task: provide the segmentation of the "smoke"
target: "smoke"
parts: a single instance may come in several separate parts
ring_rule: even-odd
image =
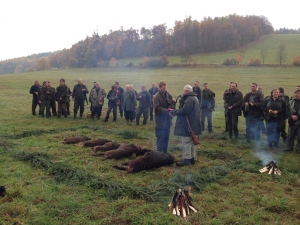
[[[257,150],[252,152],[254,156],[260,159],[262,163],[262,165],[266,165],[268,162],[273,161],[277,163],[280,159],[281,158],[281,154],[276,154],[272,152],[268,152],[263,150]]]

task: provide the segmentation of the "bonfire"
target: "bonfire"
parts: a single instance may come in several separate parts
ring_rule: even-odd
[[[282,173],[279,169],[277,165],[274,161],[271,161],[267,163],[263,168],[259,170],[261,173],[265,173],[268,172],[268,174],[281,175],[282,175]]]

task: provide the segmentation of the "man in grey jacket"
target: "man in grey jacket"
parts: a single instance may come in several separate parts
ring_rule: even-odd
[[[200,111],[198,98],[196,93],[194,93],[192,87],[189,85],[185,85],[183,89],[183,95],[181,99],[179,109],[170,111],[171,116],[177,116],[177,118],[174,131],[174,135],[182,137],[183,151],[183,161],[175,163],[178,166],[182,166],[191,165],[195,164],[196,148],[192,140],[191,135],[187,121],[187,119],[193,132],[197,135],[201,134],[200,117]]]
[[[91,90],[90,99],[92,106],[92,113],[91,118],[93,121],[96,114],[97,121],[98,119],[99,121],[101,114],[102,110],[102,106],[104,102],[104,98],[106,97],[106,94],[104,89],[100,88],[100,86],[99,82],[96,82],[95,84],[95,88],[94,88]]]
[[[136,103],[136,96],[135,92],[132,91],[130,85],[126,85],[126,91],[124,91],[123,96],[124,102],[123,100],[123,105],[122,105],[125,116],[125,118],[128,124],[129,120],[131,123],[135,117]]]
[[[141,91],[137,96],[137,101],[139,101],[139,106],[137,110],[136,117],[136,125],[139,125],[140,117],[143,113],[143,119],[144,117],[143,124],[144,125],[146,125],[148,118],[148,109],[150,108],[151,104],[151,98],[150,94],[147,90],[145,86],[143,86],[141,87]]]

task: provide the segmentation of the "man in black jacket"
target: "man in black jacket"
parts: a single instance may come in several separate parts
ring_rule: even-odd
[[[150,113],[150,121],[153,121],[153,99],[155,94],[159,91],[157,87],[156,88],[156,83],[154,82],[152,82],[152,86],[148,91],[150,94],[151,100],[150,111],[149,109]]]
[[[262,119],[262,115],[261,106],[264,99],[262,93],[259,91],[257,91],[257,83],[252,83],[251,86],[251,92],[247,93],[244,98],[243,100],[244,110],[246,114],[247,112],[246,121],[246,138],[249,143],[251,139],[255,139],[253,140],[258,141],[260,140],[260,124]]]
[[[89,92],[86,86],[82,83],[82,79],[80,77],[78,80],[78,84],[74,86],[73,91],[74,110],[74,119],[76,119],[77,113],[80,106],[80,118],[82,118],[84,110],[84,103],[86,99],[86,94],[90,93]]]
[[[56,89],[57,93],[56,95],[58,103],[58,118],[60,118],[62,114],[63,116],[64,114],[64,118],[67,118],[68,113],[67,106],[68,101],[69,103],[69,98],[68,94],[69,88],[65,84],[65,80],[62,78],[59,80],[60,84]]]
[[[243,100],[243,95],[237,88],[237,83],[232,83],[228,92],[224,93],[224,105],[226,116],[226,120],[228,128],[229,134],[229,138],[232,138],[233,130],[235,138],[238,138],[238,116],[241,116],[241,112]]]
[[[288,121],[289,125],[288,132],[288,139],[286,149],[283,151],[288,152],[293,151],[294,147],[294,143],[295,139],[297,139],[296,150],[297,153],[300,153],[300,90],[296,90],[294,93],[293,99],[289,101],[287,112]]]
[[[154,96],[154,100],[155,122],[155,129],[156,139],[157,151],[167,153],[170,132],[170,128],[172,124],[172,118],[169,114],[169,112],[168,108],[175,108],[175,101],[176,101],[167,91],[167,85],[165,81],[161,81],[159,84],[159,92]]]
[[[39,113],[40,111],[40,103],[38,101],[38,91],[41,86],[40,86],[38,81],[35,81],[34,85],[32,86],[31,87],[29,93],[32,94],[32,115],[36,115],[36,111],[35,111],[38,104],[39,106]]]
[[[112,86],[110,91],[109,91],[107,95],[108,103],[108,108],[106,116],[104,121],[106,122],[108,121],[111,110],[113,110],[113,122],[115,122],[117,118],[117,104],[119,104],[121,96],[120,95],[119,91],[117,91],[115,86]]]
[[[141,88],[141,92],[139,93],[137,97],[137,101],[139,101],[139,106],[137,110],[136,117],[136,125],[139,125],[140,116],[143,114],[143,119],[144,117],[143,124],[144,125],[146,125],[148,117],[148,109],[150,108],[151,102],[151,97],[148,91],[147,91],[145,86],[142,86]]]
[[[174,131],[174,135],[182,137],[183,151],[183,161],[175,163],[178,166],[184,166],[188,165],[195,164],[196,148],[191,137],[191,134],[189,130],[189,123],[192,131],[197,135],[201,134],[200,117],[200,111],[199,102],[196,94],[192,91],[192,87],[189,85],[185,85],[183,89],[183,95],[181,99],[179,109],[170,111],[171,115],[177,116],[177,118]]]
[[[201,90],[199,86],[199,82],[197,81],[195,81],[194,84],[193,91],[197,96],[199,103],[199,107],[201,104]]]
[[[118,91],[120,95],[120,98],[122,98],[118,100],[120,100],[119,108],[120,116],[122,119],[123,115],[123,103],[124,101],[123,96],[124,90],[123,88],[119,86],[119,82],[115,82],[114,85],[116,87],[116,91]]]

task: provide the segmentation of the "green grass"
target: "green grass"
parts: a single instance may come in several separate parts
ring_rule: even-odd
[[[245,132],[244,119],[240,117],[239,127],[241,140],[228,140],[226,135],[222,134],[224,127],[222,95],[231,80],[237,82],[239,88],[244,94],[249,91],[251,82],[257,82],[262,85],[266,96],[275,87],[284,86],[286,94],[291,95],[297,84],[299,68],[227,68],[191,68],[147,70],[135,69],[89,69],[57,70],[0,76],[0,87],[1,109],[0,132],[0,185],[6,185],[8,196],[0,199],[0,224],[155,224],[299,224],[300,220],[299,206],[300,190],[300,157],[296,153],[286,154],[279,153],[285,146],[281,143],[278,152],[267,150],[265,137],[262,137],[262,145],[258,148],[272,152],[280,159],[279,165],[284,175],[275,177],[257,172],[261,167],[260,161],[252,153],[256,146],[247,144],[243,135]],[[31,116],[31,97],[28,92],[34,80],[50,80],[55,87],[62,76],[71,88],[80,76],[90,89],[94,81],[99,81],[106,92],[115,81],[119,81],[122,87],[131,82],[137,91],[143,84],[149,88],[152,81],[167,80],[169,93],[177,97],[185,84],[192,84],[195,79],[202,83],[209,82],[211,88],[216,94],[216,110],[213,115],[213,135],[205,132],[201,136],[201,145],[197,146],[198,156],[196,166],[181,168],[173,166],[132,174],[114,170],[111,166],[130,159],[112,160],[105,160],[101,157],[93,157],[89,155],[92,150],[83,148],[78,145],[62,145],[63,138],[74,135],[84,135],[93,138],[107,138],[122,143],[133,143],[153,150],[155,143],[154,124],[150,123],[146,126],[127,125],[124,119],[117,118],[117,123],[111,122],[112,116],[107,124],[103,122],[104,117],[99,121],[90,122],[86,118],[79,120],[50,118],[46,119]],[[190,183],[193,188],[193,199],[200,212],[189,216],[187,221],[175,217],[167,211],[167,206],[175,188]],[[169,146],[169,150],[177,160],[181,159],[181,139],[171,134]],[[146,191],[154,198],[146,198],[141,194],[132,192],[133,189]],[[111,188],[95,185],[95,181],[102,181],[107,184],[112,184]],[[27,160],[19,156],[22,151],[33,159]],[[115,189],[117,184],[126,189]],[[104,116],[107,109],[106,101],[103,112]]]
[[[248,64],[252,58],[261,58],[260,51],[264,48],[268,50],[268,54],[265,59],[265,64],[279,64],[276,58],[276,52],[278,48],[281,43],[285,44],[287,57],[285,62],[283,64],[291,65],[291,60],[294,55],[300,55],[300,35],[296,34],[274,34],[261,37],[258,41],[248,44],[238,49],[226,52],[206,53],[201,54],[193,55],[194,60],[199,64],[222,64],[225,59],[230,58],[235,58],[241,51],[245,51],[244,59],[242,64]],[[126,59],[118,61],[120,65],[125,65],[132,61],[136,66],[143,60],[140,58],[132,58],[130,59]],[[169,56],[168,59],[170,65],[178,64],[182,64],[180,57],[176,56]]]

